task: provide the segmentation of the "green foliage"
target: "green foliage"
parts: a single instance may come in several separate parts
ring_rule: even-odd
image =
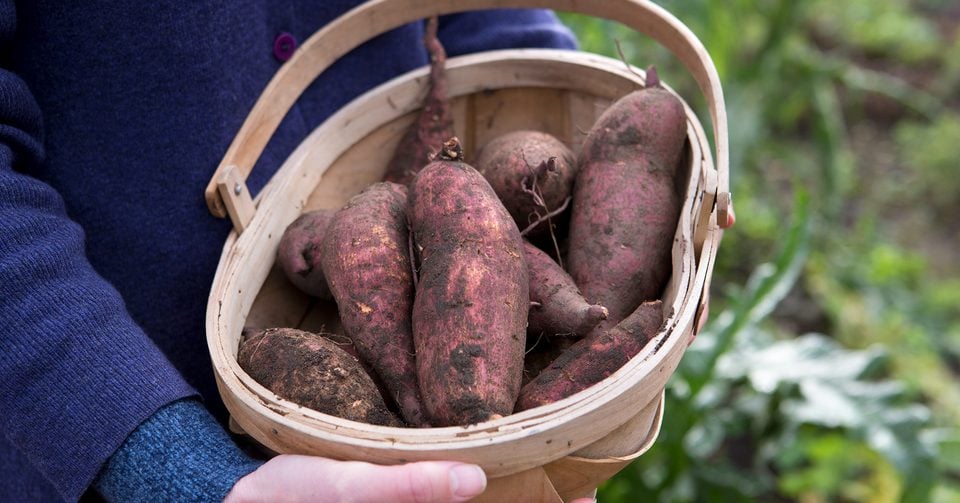
[[[898,125],[895,131],[896,143],[907,164],[914,168],[914,177],[910,186],[914,192],[906,196],[919,197],[927,197],[939,208],[957,211],[960,198],[960,177],[955,176],[958,162],[957,140],[960,136],[960,113],[945,112],[931,122],[910,121]]]
[[[668,388],[665,425],[654,448],[601,489],[602,501],[633,501],[639,496],[660,501],[751,501],[775,498],[880,501],[897,494],[925,501],[935,485],[937,450],[941,442],[927,434],[931,412],[906,385],[889,377],[889,355],[879,346],[861,350],[846,349],[833,339],[816,333],[784,338],[764,322],[797,280],[810,249],[810,220],[806,200],[801,190],[796,206],[797,218],[776,261],[757,268],[732,308],[721,313],[688,351]]]
[[[843,434],[827,432],[809,428],[803,430],[793,443],[781,455],[780,465],[784,472],[779,481],[778,487],[782,493],[796,499],[804,498],[824,501],[836,496],[845,501],[896,501],[895,495],[901,493],[902,488],[894,468],[874,451],[862,443]]]
[[[819,34],[871,54],[892,57],[904,62],[913,63],[934,59],[943,44],[933,21],[919,14],[908,0],[886,0],[882,6],[874,0],[848,0],[844,2],[835,2],[828,0],[817,0],[812,7],[813,15],[810,20],[814,30]]]
[[[730,127],[731,181],[739,222],[724,238],[715,268],[711,322],[689,349],[667,387],[664,424],[654,448],[600,488],[600,501],[960,501],[960,267],[956,260],[960,180],[954,173],[960,164],[960,8],[946,0],[852,0],[847,2],[774,0],[664,0],[660,2],[698,35],[709,51],[723,82]],[[676,59],[648,38],[610,21],[565,14],[561,18],[579,34],[582,49],[625,60],[639,67],[655,64],[662,78],[684,96],[709,130],[708,112],[695,84]]]

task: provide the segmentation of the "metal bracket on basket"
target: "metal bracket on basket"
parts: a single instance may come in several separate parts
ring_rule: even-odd
[[[228,214],[235,230],[239,235],[248,226],[255,213],[255,206],[249,191],[236,166],[228,165],[216,182],[217,190],[223,201]]]

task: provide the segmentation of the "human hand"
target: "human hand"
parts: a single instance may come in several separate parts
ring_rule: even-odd
[[[319,457],[298,455],[281,455],[273,458],[256,470],[238,481],[225,499],[226,503],[309,501],[314,502],[375,502],[420,503],[463,502],[478,495],[486,488],[486,476],[479,467],[467,463],[432,461],[418,462],[401,465],[386,466],[354,461],[338,461]]]

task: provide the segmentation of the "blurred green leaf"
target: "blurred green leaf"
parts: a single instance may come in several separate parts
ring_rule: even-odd
[[[872,54],[885,54],[909,62],[919,62],[934,58],[942,45],[942,40],[933,23],[928,19],[917,14],[906,0],[886,0],[881,8],[875,0],[848,0],[844,2],[830,2],[826,0],[820,0],[814,3],[812,22],[823,35],[839,40],[843,40]]]
[[[817,334],[810,334],[798,338],[780,341],[760,350],[752,349],[747,352],[733,351],[727,353],[719,363],[716,376],[731,379],[743,377],[748,379],[753,388],[763,393],[771,393],[784,383],[805,383],[816,381],[827,383],[827,387],[845,381],[853,380],[866,375],[872,369],[883,363],[884,357],[881,351],[849,351],[842,348],[833,340]]]
[[[720,313],[703,331],[697,344],[689,349],[678,371],[683,375],[691,390],[691,397],[695,397],[713,375],[717,361],[732,345],[736,334],[745,327],[766,317],[793,286],[803,267],[809,242],[809,224],[808,199],[805,192],[799,189],[796,193],[795,219],[776,264],[762,264],[756,268],[734,309]]]
[[[786,472],[779,482],[783,492],[800,500],[832,500],[838,498],[849,501],[896,501],[901,490],[891,466],[861,443],[839,433],[813,433],[808,430],[803,439],[795,444],[796,452],[791,462],[785,459],[780,463]]]
[[[932,122],[907,122],[898,126],[895,131],[896,143],[906,161],[916,170],[915,177],[911,182],[916,189],[915,195],[923,197],[928,195],[938,207],[957,209],[957,204],[960,200],[960,179],[955,175],[958,159],[957,140],[960,136],[960,113],[942,113]]]

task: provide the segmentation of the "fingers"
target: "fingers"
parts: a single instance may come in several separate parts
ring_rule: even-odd
[[[274,458],[238,482],[227,498],[227,502],[277,502],[292,501],[369,503],[387,501],[402,503],[452,503],[466,501],[482,493],[486,486],[486,477],[483,471],[475,465],[453,462],[421,462],[390,466],[384,466],[360,462],[345,462],[310,456],[282,455]]]

